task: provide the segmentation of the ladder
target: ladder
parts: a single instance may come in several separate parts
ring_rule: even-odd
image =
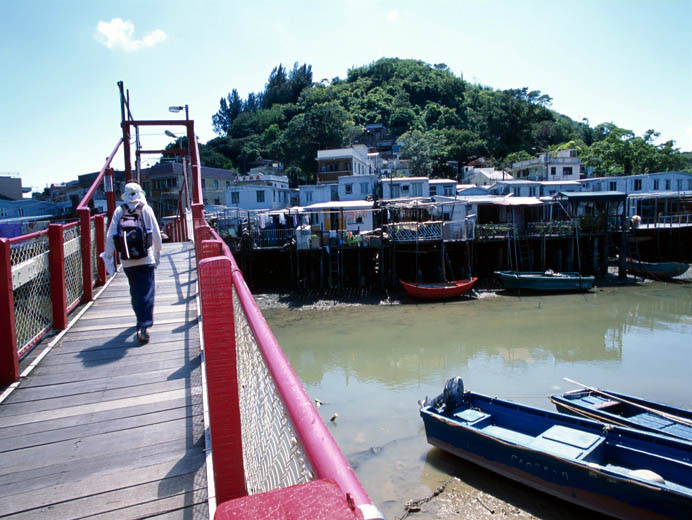
[[[515,227],[514,234],[514,245],[516,261],[517,264],[516,269],[517,271],[526,270],[530,270],[530,253],[528,240],[524,237],[521,239]]]
[[[335,247],[330,247],[328,260],[329,268],[329,282],[330,288],[341,287],[341,262],[342,252],[341,248]]]

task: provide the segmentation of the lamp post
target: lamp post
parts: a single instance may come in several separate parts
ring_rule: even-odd
[[[169,106],[169,111],[173,113],[181,112],[184,108],[185,112],[185,119],[189,121],[188,105],[183,105],[185,106]]]

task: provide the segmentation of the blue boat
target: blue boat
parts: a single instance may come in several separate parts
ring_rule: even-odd
[[[551,400],[560,412],[574,414],[609,423],[661,434],[686,440],[692,442],[692,411],[686,410],[628,395],[587,387],[562,394],[552,395]]]
[[[461,377],[448,380],[442,395],[423,402],[420,411],[429,444],[536,489],[599,512],[623,519],[640,518],[692,518],[692,443],[658,435],[522,405],[470,392],[464,392]]]
[[[648,262],[627,258],[626,261],[626,268],[629,273],[639,277],[648,278],[656,280],[667,280],[684,274],[690,267],[690,263],[674,262]]]
[[[555,272],[549,270],[544,272],[518,271],[495,271],[495,275],[499,277],[505,288],[510,289],[555,292],[578,291],[586,291],[592,289],[595,283],[595,276],[583,276],[577,272]]]

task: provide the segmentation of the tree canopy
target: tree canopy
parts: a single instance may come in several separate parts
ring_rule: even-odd
[[[384,58],[367,65],[349,69],[345,79],[335,78],[314,84],[311,65],[297,63],[289,70],[281,64],[273,68],[262,91],[241,99],[236,88],[220,99],[219,110],[212,118],[213,128],[219,136],[201,147],[200,152],[205,163],[232,165],[245,172],[252,161],[260,157],[282,161],[291,171],[291,183],[313,181],[316,170],[315,158],[319,149],[349,146],[367,124],[381,123],[399,138],[416,174],[447,175],[446,162],[452,160],[462,164],[482,156],[489,157],[496,166],[509,166],[512,161],[570,145],[578,148],[583,161],[600,175],[616,175],[691,168],[690,158],[678,152],[672,141],[656,145],[657,132],[651,130],[641,137],[610,122],[592,128],[586,120],[577,122],[551,109],[552,99],[549,95],[527,88],[497,90],[469,83],[453,74],[445,64],[432,65],[416,60]]]

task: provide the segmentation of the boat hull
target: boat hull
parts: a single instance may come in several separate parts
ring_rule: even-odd
[[[663,437],[616,427],[606,431],[600,423],[506,402],[477,394],[466,393],[466,403],[454,410],[453,414],[441,413],[431,406],[425,406],[420,410],[429,444],[541,491],[590,509],[620,518],[692,518],[692,483],[690,477],[692,445]],[[683,481],[674,489],[642,479],[634,479],[616,465],[605,465],[606,457],[612,457],[610,450],[627,450],[643,461],[655,460],[660,466],[653,466],[673,482]],[[515,432],[504,427],[512,420],[525,431],[539,425],[554,425],[538,435]],[[567,441],[555,442],[547,433],[555,428],[567,432]],[[469,421],[459,419],[459,412],[466,411],[480,418]],[[570,459],[565,453],[577,453],[579,457]],[[537,449],[539,445],[552,447],[548,449]],[[683,458],[671,462],[670,457]]]
[[[550,396],[558,411],[617,425],[655,433],[681,439],[692,442],[692,427],[682,422],[692,422],[692,411],[682,409],[632,396],[609,391],[606,392],[609,397],[589,389],[585,389]],[[671,420],[670,416],[681,417],[683,421]],[[661,412],[669,417],[663,416],[654,412]]]
[[[578,273],[559,273],[552,275],[547,275],[543,272],[496,271],[495,273],[507,289],[556,292],[579,291],[586,291],[592,289],[595,283],[595,276],[583,276]]]
[[[690,264],[678,262],[646,262],[633,260],[628,258],[626,261],[626,267],[628,272],[636,276],[654,279],[670,279],[684,274],[689,268]]]
[[[467,292],[474,286],[478,279],[475,277],[464,280],[458,280],[444,284],[440,283],[417,283],[400,280],[401,285],[410,296],[418,299],[431,300],[451,299]]]

